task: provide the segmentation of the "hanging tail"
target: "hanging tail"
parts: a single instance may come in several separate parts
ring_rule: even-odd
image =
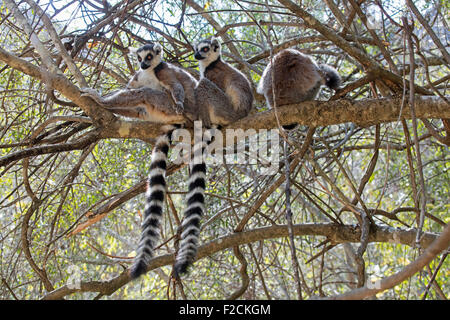
[[[320,64],[319,67],[323,73],[325,81],[325,85],[334,90],[337,90],[340,86],[342,81],[340,76],[338,72],[332,67],[326,64]]]
[[[212,135],[211,130],[206,130],[204,139],[195,140],[200,142],[194,144],[193,153],[190,164],[190,175],[188,181],[188,192],[186,196],[186,208],[183,214],[184,218],[181,227],[182,233],[179,248],[174,267],[174,277],[178,279],[180,275],[186,272],[188,267],[192,264],[197,254],[198,242],[200,231],[200,221],[205,212],[205,199],[204,195],[206,184],[206,165],[203,156],[205,149],[212,141]]]
[[[141,237],[138,245],[136,257],[130,270],[130,274],[133,279],[137,278],[146,272],[149,262],[153,255],[153,251],[159,238],[159,228],[162,216],[166,189],[166,183],[165,178],[167,163],[167,157],[171,139],[172,133],[178,127],[173,125],[163,127],[165,133],[157,138],[152,152],[150,170],[146,194],[146,202],[143,220],[141,227]]]

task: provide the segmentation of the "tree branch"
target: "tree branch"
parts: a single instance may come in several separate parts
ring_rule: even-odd
[[[228,248],[257,241],[288,236],[288,229],[286,225],[275,225],[231,234],[224,236],[200,246],[197,256],[197,260],[201,259]],[[311,235],[316,236],[324,236],[330,239],[333,243],[354,242],[360,242],[360,231],[358,227],[326,223],[321,224],[310,223],[306,224],[298,224],[293,226],[293,233],[297,236]],[[110,295],[120,288],[132,280],[126,270],[118,276],[108,281],[103,281],[81,282],[80,289],[69,289],[66,285],[47,294],[43,299],[50,300],[61,299],[66,296],[78,292],[98,292],[104,295]],[[414,229],[405,230],[388,227],[373,225],[370,231],[369,238],[369,242],[387,242],[398,243],[411,246],[415,245],[415,237],[416,233]],[[160,267],[173,264],[174,260],[174,254],[168,254],[156,257],[151,260],[146,271],[150,271]],[[423,233],[421,240],[421,247],[426,248],[437,238],[437,234],[427,233]]]
[[[402,100],[400,96],[395,98],[367,99],[354,101],[345,99],[341,99],[333,101],[310,101],[297,104],[277,107],[278,117],[281,125],[296,123],[311,126],[326,126],[351,122],[357,123],[361,126],[368,126],[388,122],[393,122],[403,119],[411,119],[411,114],[407,104],[402,108]],[[161,125],[142,121],[121,120],[114,123],[102,130],[102,138],[154,138],[159,136]],[[415,100],[416,114],[417,118],[450,118],[450,109],[446,102],[436,97],[419,97]],[[269,129],[278,127],[275,111],[271,110],[248,116],[224,128],[223,130],[230,129]]]
[[[407,266],[401,271],[380,281],[377,285],[378,288],[369,288],[367,285],[361,288],[356,289],[344,294],[328,298],[334,300],[359,300],[376,294],[379,292],[392,288],[415,274],[428,264],[442,251],[448,249],[450,242],[450,225],[449,223],[441,234],[427,249],[419,258]]]
[[[11,153],[6,156],[0,158],[0,167],[5,166],[12,162],[29,157],[52,153],[64,152],[83,149],[87,146],[95,142],[99,139],[96,131],[90,133],[82,139],[74,142],[58,144],[50,145],[45,145],[33,147]]]
[[[82,97],[79,88],[69,81],[64,75],[51,73],[47,69],[35,66],[35,65],[8,52],[2,48],[0,48],[0,60],[6,63],[12,68],[20,71],[43,82],[48,86],[57,90],[63,94],[67,98],[77,104],[98,126],[105,127],[114,122],[118,119],[111,113],[102,108],[91,99],[86,97]]]

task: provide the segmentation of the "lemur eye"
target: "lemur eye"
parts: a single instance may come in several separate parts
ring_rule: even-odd
[[[137,57],[139,62],[143,61],[142,60],[142,58],[138,55]]]
[[[147,60],[151,60],[153,58],[152,54],[148,54],[146,57]]]
[[[209,48],[207,47],[205,47],[201,50],[204,52],[208,52],[209,50]]]

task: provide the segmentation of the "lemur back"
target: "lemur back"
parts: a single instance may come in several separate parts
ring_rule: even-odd
[[[320,89],[321,85],[326,85],[333,89],[337,89],[340,85],[340,77],[336,70],[329,66],[324,64],[319,65],[310,57],[294,49],[284,49],[275,55],[272,62],[267,65],[264,71],[257,88],[257,92],[264,95],[270,108],[274,107],[273,93],[275,93],[275,101],[278,106],[289,104],[293,104],[315,99]]]

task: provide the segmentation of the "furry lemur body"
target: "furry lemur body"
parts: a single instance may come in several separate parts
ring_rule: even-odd
[[[225,125],[246,116],[250,110],[253,99],[250,83],[240,72],[223,62],[221,76],[210,73],[211,80],[204,76],[203,71],[199,82],[186,71],[162,60],[162,47],[158,44],[149,44],[131,51],[138,56],[140,68],[129,82],[126,88],[106,97],[101,97],[95,89],[83,88],[84,95],[89,96],[112,112],[125,116],[164,123],[184,122],[186,117],[193,121],[202,120],[204,126],[208,128],[212,125]],[[159,229],[162,215],[166,189],[165,177],[168,152],[173,131],[178,126],[166,125],[163,129],[163,133],[157,138],[152,153],[141,236],[133,265],[130,270],[130,274],[134,279],[145,273],[159,236]],[[200,221],[205,212],[204,199],[204,192],[206,184],[206,167],[202,155],[206,146],[211,140],[211,131],[206,131],[205,136],[200,145],[194,145],[193,150],[194,157],[190,160],[190,174],[188,180],[188,192],[186,196],[186,207],[183,213],[184,217],[181,229],[181,240],[174,268],[176,277],[185,272],[196,256],[200,229]],[[243,87],[230,90],[226,88],[231,80],[244,83]],[[215,54],[220,60],[220,45]],[[245,99],[240,99],[239,94],[245,94]],[[206,68],[209,64],[199,63]]]
[[[270,108],[274,108],[274,103],[278,106],[298,103],[315,99],[322,85],[326,85],[330,88],[335,90],[339,88],[341,83],[341,78],[336,70],[331,66],[324,64],[318,64],[310,57],[294,49],[285,49],[273,56],[272,62],[267,65],[264,71],[257,88],[257,92],[264,95],[267,102]],[[292,129],[297,124],[282,126],[286,129]]]
[[[218,39],[213,38],[200,41],[195,47],[195,57],[199,62],[199,66],[201,79],[207,79],[214,83],[225,94],[233,109],[232,117],[231,121],[235,121],[248,115],[251,109],[254,100],[251,83],[244,74],[223,60],[221,54],[221,46]]]
[[[137,49],[130,47],[130,52],[136,56],[139,62],[139,69],[130,80],[125,88],[105,97],[101,97],[96,90],[88,88],[83,88],[84,95],[89,96],[114,113],[135,118],[162,123],[184,122],[183,111],[190,120],[197,120],[203,116],[199,112],[195,99],[195,95],[194,91],[197,86],[197,80],[184,70],[174,65],[167,63],[162,60],[162,47],[158,44],[147,44]]]
[[[202,120],[205,127],[216,125],[226,125],[247,116],[252,107],[253,101],[252,87],[248,79],[239,71],[224,61],[221,56],[221,46],[216,38],[201,40],[195,47],[195,58],[199,60],[200,80],[198,81],[184,70],[162,60],[162,47],[157,44],[146,45],[133,51],[140,63],[140,69],[132,78],[125,89],[106,97],[101,97],[97,91],[87,88],[82,90],[89,96],[113,112],[125,116],[164,123],[184,123],[186,117],[193,121]],[[273,87],[275,92],[275,101],[277,105],[292,104],[314,99],[323,84],[335,90],[340,86],[341,79],[337,71],[327,65],[318,65],[310,57],[292,49],[285,49],[274,56],[272,62],[265,69],[257,89],[259,93],[264,95],[269,106],[274,108]],[[162,133],[156,140],[152,154],[141,237],[134,263],[130,270],[131,276],[135,278],[146,272],[147,267],[158,239],[166,188],[165,176],[167,159],[172,133],[177,126],[165,125]],[[204,193],[206,182],[206,166],[202,158],[195,158],[196,153],[203,152],[211,137],[208,130],[200,146],[194,146],[194,157],[189,164],[188,192],[186,196],[186,207],[183,213],[184,217],[181,228],[181,239],[174,267],[175,277],[185,272],[196,256],[200,229],[200,221],[205,212]],[[284,127],[291,129],[294,125]]]
[[[201,40],[195,47],[195,53],[194,57],[199,60],[200,76],[199,86],[203,83],[208,85],[206,90],[201,91],[197,91],[198,96],[197,101],[203,98],[218,100],[218,97],[227,108],[220,108],[209,113],[211,123],[215,125],[222,124],[228,124],[238,120],[248,115],[252,107],[253,97],[251,86],[249,80],[239,71],[221,59],[221,46],[216,38]],[[198,207],[198,203],[193,199],[196,197],[193,193],[197,187],[196,177],[191,177],[188,183],[189,188],[187,200],[186,216],[190,216],[197,223],[192,223],[187,219],[183,220],[181,239],[178,253],[175,264],[175,271],[177,275],[186,272],[188,266],[194,261],[197,251],[200,228],[199,223],[202,213]],[[202,175],[206,175],[206,166],[198,166],[197,174]]]

